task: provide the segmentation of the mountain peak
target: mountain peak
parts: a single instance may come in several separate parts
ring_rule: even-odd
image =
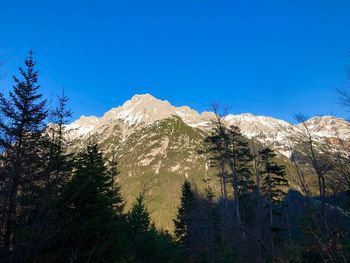
[[[131,99],[126,101],[123,105],[124,106],[139,104],[146,106],[150,104],[157,104],[161,103],[163,104],[170,105],[170,103],[169,102],[165,100],[161,100],[148,93],[144,93],[146,94],[138,94],[134,95]]]
[[[168,101],[158,99],[147,93],[145,94],[139,94],[135,95],[121,106],[112,109],[105,113],[103,117],[99,118],[91,116],[87,117],[83,116],[78,120],[68,125],[68,130],[74,130],[74,134],[78,136],[84,136],[99,130],[106,125],[117,123],[123,127],[128,132],[132,132],[136,126],[140,127],[151,124],[157,121],[176,116],[180,117],[184,123],[192,127],[207,130],[209,126],[210,121],[213,117],[213,112],[204,112],[201,114],[187,106],[178,107],[171,105]],[[302,128],[300,124],[296,125],[281,120],[266,116],[256,116],[249,113],[236,114],[230,114],[225,117],[226,124],[239,126],[243,134],[250,138],[255,137],[265,137],[264,142],[275,143],[283,145],[288,135],[294,132],[298,129]],[[321,137],[333,137],[341,135],[346,138],[350,137],[350,123],[344,120],[329,116],[315,117],[307,121],[309,128],[314,132]]]
[[[131,99],[132,101],[143,100],[159,100],[152,95],[148,93],[143,93],[145,94],[137,94],[133,95]]]
[[[160,100],[151,95],[152,94],[146,94],[139,94],[135,95],[130,99],[125,102],[122,106],[112,109],[106,113],[103,117],[103,119],[109,121],[117,119],[125,122],[131,125],[136,125],[141,123],[148,124],[153,122],[167,117],[171,115],[172,110],[173,106],[169,102],[165,100]]]

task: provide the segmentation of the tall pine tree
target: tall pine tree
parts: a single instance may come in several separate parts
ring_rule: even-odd
[[[266,148],[261,150],[259,154],[264,168],[261,172],[263,177],[262,194],[265,198],[267,202],[269,220],[270,240],[270,244],[272,253],[275,253],[275,246],[278,240],[280,241],[279,233],[283,230],[278,223],[281,221],[276,219],[276,217],[282,217],[283,213],[281,211],[283,202],[286,195],[286,187],[288,187],[288,181],[286,178],[285,165],[279,165],[273,160],[276,156],[273,150]]]
[[[151,221],[149,213],[147,208],[144,202],[144,194],[140,193],[132,207],[131,211],[128,215],[128,222],[135,236],[136,235],[146,232],[150,229],[151,225]]]
[[[31,253],[31,257],[37,261],[44,257],[50,249],[55,246],[57,235],[61,230],[65,223],[60,216],[62,207],[60,207],[59,201],[66,183],[67,183],[72,174],[73,165],[72,164],[73,154],[67,152],[68,143],[65,129],[65,125],[71,116],[71,111],[67,108],[68,98],[63,92],[61,96],[58,96],[58,106],[51,111],[51,119],[50,123],[45,130],[45,142],[48,152],[45,157],[47,165],[46,166],[44,186],[45,190],[42,199],[45,200],[45,204],[42,208],[43,217],[40,221],[41,226],[40,231],[36,230],[38,240],[35,245],[35,253]]]
[[[175,221],[174,219],[175,230],[175,234],[178,242],[182,247],[186,255],[191,258],[192,249],[194,245],[195,222],[195,218],[196,200],[194,193],[192,190],[191,185],[189,181],[185,180],[184,184],[182,186],[182,191],[181,202]]]
[[[118,244],[118,235],[117,231],[121,222],[118,207],[119,200],[115,195],[113,191],[113,182],[111,176],[108,175],[102,155],[96,143],[90,142],[82,152],[80,152],[76,158],[75,171],[72,179],[65,187],[61,202],[62,212],[62,219],[67,222],[66,226],[61,233],[60,241],[59,245],[64,253],[59,254],[58,261],[65,260],[84,262],[89,261],[100,262],[101,257],[106,261],[118,259],[122,253]]]
[[[242,225],[241,210],[246,210],[242,205],[246,204],[243,201],[241,205],[241,200],[244,199],[245,195],[254,189],[254,184],[250,167],[250,162],[253,160],[248,143],[242,134],[237,126],[230,126],[228,130],[228,163],[230,167],[231,171],[232,185],[233,187],[236,206],[236,214],[237,222],[240,227],[244,227]]]
[[[67,106],[69,99],[65,94],[63,89],[61,96],[57,96],[58,100],[58,104],[51,112],[52,119],[53,123],[50,125],[49,129],[51,140],[50,162],[52,171],[56,173],[56,177],[60,177],[59,176],[59,172],[66,169],[67,159],[69,155],[66,154],[66,152],[68,145],[65,126],[67,122],[72,115],[72,112]],[[60,179],[56,178],[54,179]]]
[[[205,149],[204,151],[208,156],[209,161],[211,166],[217,168],[217,175],[220,179],[221,193],[223,200],[223,209],[224,213],[222,235],[224,241],[226,234],[224,228],[227,228],[229,215],[228,214],[228,185],[229,181],[227,167],[228,147],[228,134],[226,125],[224,123],[224,117],[218,113],[219,109],[219,106],[213,104],[213,111],[215,115],[214,119],[211,122],[211,129],[209,135],[204,139]]]
[[[118,163],[117,161],[115,152],[112,152],[112,156],[110,162],[109,160],[109,164],[108,175],[110,176],[112,183],[112,190],[114,194],[115,201],[114,204],[114,208],[118,215],[122,217],[124,217],[123,213],[124,211],[125,204],[121,193],[121,188],[117,180],[117,177],[120,173],[118,169]]]
[[[34,232],[30,230],[33,225],[40,226],[39,218],[42,218],[41,210],[44,200],[42,198],[45,176],[44,171],[45,171],[47,146],[44,142],[43,131],[45,124],[45,119],[47,116],[46,101],[42,99],[42,94],[39,93],[38,76],[38,72],[35,68],[34,54],[31,50],[25,61],[25,68],[19,68],[20,73],[22,78],[14,77],[15,84],[8,97],[0,93],[0,125],[1,175],[1,208],[2,212],[1,223],[1,239],[2,251],[13,260],[25,251],[29,251],[28,246],[32,243]]]
[[[207,249],[208,261],[213,263],[217,261],[218,246],[220,237],[219,232],[219,227],[220,221],[216,203],[214,199],[215,197],[212,187],[208,186],[205,193],[204,203],[204,207],[203,209],[205,213],[205,229],[204,227],[206,245]]]

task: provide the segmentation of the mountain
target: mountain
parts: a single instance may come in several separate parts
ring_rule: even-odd
[[[201,193],[208,184],[219,194],[219,185],[206,157],[199,153],[203,146],[203,140],[209,129],[210,120],[214,117],[214,113],[210,112],[200,113],[186,106],[180,107],[175,107],[168,102],[157,99],[149,94],[135,95],[121,106],[111,109],[101,117],[89,116],[83,116],[67,126],[68,136],[73,143],[73,148],[77,149],[82,146],[89,137],[94,137],[100,144],[107,158],[113,153],[117,156],[121,173],[118,179],[127,202],[127,209],[141,190],[146,192],[152,217],[157,226],[172,230],[172,223],[179,201],[180,187],[186,177],[191,180]],[[224,119],[227,124],[239,126],[242,133],[250,139],[255,139],[265,145],[275,148],[281,155],[284,162],[288,160],[290,144],[294,143],[292,137],[303,129],[302,124],[295,125],[275,118],[244,113],[236,115],[228,114]],[[310,130],[321,139],[326,138],[340,137],[344,139],[350,138],[350,124],[345,120],[330,116],[309,118],[305,123]]]
[[[136,95],[119,107],[111,109],[99,118],[95,116],[83,116],[67,126],[71,139],[82,139],[93,134],[101,134],[107,127],[118,126],[121,133],[121,139],[125,139],[134,132],[153,123],[176,116],[180,118],[187,125],[193,128],[198,128],[204,131],[208,131],[210,121],[215,115],[211,112],[206,112],[200,113],[186,106],[178,107],[173,106],[167,100],[163,101],[156,98],[149,94]],[[244,113],[236,115],[230,114],[224,118],[228,125],[234,125],[239,127],[244,135],[250,138],[255,138],[261,142],[281,151],[282,154],[288,155],[284,150],[289,147],[289,142],[288,138],[302,129],[302,124],[294,125],[285,121],[270,117],[264,116],[255,116],[249,113]],[[325,138],[339,137],[345,139],[350,138],[350,124],[345,120],[331,116],[318,116],[310,119],[305,122],[314,135]]]

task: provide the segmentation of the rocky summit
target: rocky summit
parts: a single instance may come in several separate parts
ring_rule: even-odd
[[[203,140],[210,128],[210,122],[214,117],[214,112],[206,112],[200,113],[186,106],[178,107],[171,105],[168,101],[160,100],[148,94],[134,96],[119,107],[111,109],[101,117],[91,116],[84,116],[66,126],[68,137],[72,144],[72,149],[78,149],[88,138],[92,137],[96,139],[109,159],[112,153],[117,156],[120,172],[118,179],[127,203],[126,209],[128,209],[138,193],[145,191],[152,218],[156,225],[169,230],[173,228],[172,218],[174,218],[179,203],[180,187],[186,177],[191,180],[200,192],[210,183],[216,192],[219,193],[219,186],[216,181],[215,172],[210,167],[207,157],[199,153],[203,145]],[[293,135],[298,134],[305,124],[318,139],[337,138],[346,139],[350,138],[350,123],[345,120],[331,116],[318,116],[310,119],[301,124],[293,124],[269,116],[255,116],[249,113],[242,114],[229,114],[224,117],[224,121],[229,125],[237,125],[248,139],[254,139],[264,145],[274,148],[285,162],[288,162]]]
[[[102,133],[102,131],[110,131],[112,126],[120,132],[119,139],[123,141],[135,132],[139,130],[155,123],[166,119],[170,119],[174,116],[179,117],[184,124],[194,129],[199,129],[205,132],[210,128],[210,121],[215,115],[211,112],[207,112],[199,113],[187,106],[175,107],[165,100],[160,100],[149,94],[134,95],[130,100],[126,101],[123,105],[112,109],[105,113],[102,117],[90,116],[83,116],[67,126],[70,138],[75,140],[85,138],[94,134],[99,134],[105,139],[109,136],[116,136],[115,132],[109,133]],[[241,114],[227,114],[224,119],[228,125],[234,125],[239,127],[244,135],[250,138],[255,138],[261,142],[273,147],[282,154],[289,155],[285,150],[289,148],[289,142],[288,138],[303,128],[301,124],[292,124],[282,120],[266,116],[256,116],[249,113]],[[350,123],[346,120],[330,116],[317,116],[305,121],[311,132],[320,138],[340,138],[345,139],[350,138]]]

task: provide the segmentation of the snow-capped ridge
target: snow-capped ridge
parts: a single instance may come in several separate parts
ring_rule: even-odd
[[[83,137],[93,133],[97,133],[109,125],[118,125],[122,131],[123,136],[127,136],[139,127],[146,126],[155,122],[175,116],[180,117],[184,123],[194,128],[198,128],[204,130],[208,129],[210,122],[215,116],[213,112],[202,112],[201,114],[187,106],[176,107],[172,105],[166,100],[160,100],[149,94],[137,94],[117,108],[113,108],[105,113],[101,118],[93,116],[83,116],[67,126],[72,137]],[[263,142],[270,145],[277,145],[281,147],[286,144],[289,137],[294,133],[303,128],[301,124],[294,125],[283,120],[267,116],[257,116],[250,113],[244,113],[240,114],[229,114],[223,119],[227,124],[238,126],[241,130],[248,138],[257,137]],[[350,123],[342,119],[331,116],[317,116],[309,119],[305,123],[318,137],[333,137],[350,138]]]

